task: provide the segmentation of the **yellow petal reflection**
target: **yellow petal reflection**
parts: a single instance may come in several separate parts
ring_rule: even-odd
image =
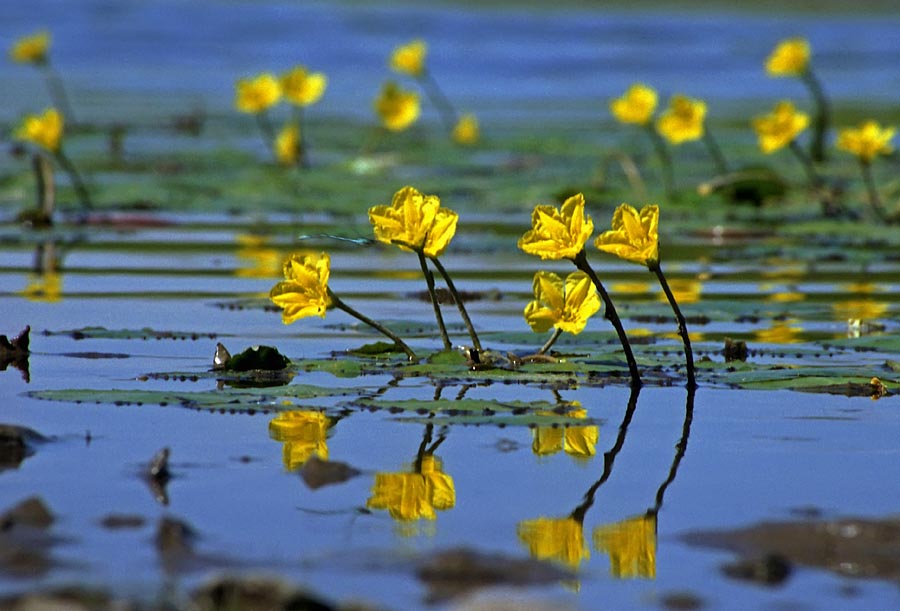
[[[236,277],[266,279],[277,278],[282,270],[282,253],[277,249],[269,246],[270,238],[264,236],[249,234],[238,234],[234,237],[238,245],[236,252],[238,263],[235,273]]]
[[[22,37],[16,40],[10,49],[9,54],[13,62],[20,63],[25,63],[40,64],[46,62],[51,41],[51,36],[48,31],[42,30],[30,35]]]
[[[623,203],[616,209],[612,221],[612,229],[601,234],[595,241],[595,245],[599,250],[613,254],[629,261],[649,266],[659,261],[658,231],[659,213],[659,207],[655,205],[646,205],[639,212],[629,204]]]
[[[521,542],[528,547],[530,555],[536,559],[557,562],[576,569],[582,561],[590,557],[590,552],[584,538],[582,523],[570,516],[561,518],[540,517],[535,519],[521,521],[517,527],[517,533]]]
[[[672,144],[676,145],[686,142],[700,139],[704,134],[704,123],[707,110],[706,104],[701,100],[694,99],[681,95],[674,95],[670,101],[669,106],[658,119],[656,125],[658,132]]]
[[[762,343],[777,344],[787,344],[796,343],[802,341],[802,336],[803,328],[797,325],[797,319],[790,319],[783,321],[774,321],[770,327],[766,329],[757,330],[753,332],[754,339],[758,342]]]
[[[328,307],[332,304],[328,292],[328,283],[330,272],[330,256],[324,252],[318,255],[294,253],[284,262],[283,271],[285,280],[277,284],[270,290],[269,297],[277,306],[283,308],[282,319],[284,324],[289,324],[301,318],[316,315],[324,318]]]
[[[457,213],[440,205],[440,199],[435,195],[424,195],[412,186],[406,186],[395,193],[391,205],[373,206],[368,211],[369,219],[373,227],[376,239],[384,243],[397,245],[406,250],[410,248],[422,251],[426,256],[436,257],[443,253],[455,234],[458,217]]]
[[[889,309],[889,303],[870,298],[868,299],[854,299],[837,301],[832,304],[832,309],[835,314],[835,319],[840,321],[857,320],[868,323],[884,317]]]
[[[800,76],[807,70],[811,54],[809,42],[804,38],[796,37],[779,42],[765,62],[765,68],[768,75],[773,77]]]
[[[389,64],[392,69],[397,72],[415,77],[421,76],[425,70],[425,63],[427,55],[427,45],[424,40],[416,39],[406,44],[396,47],[392,53],[390,59]]]
[[[440,459],[431,455],[426,455],[422,458],[420,471],[400,472],[382,472],[376,473],[371,495],[367,502],[367,508],[373,509],[387,510],[393,519],[405,522],[423,519],[436,520],[436,511],[443,511],[453,508],[455,504],[455,487],[452,477],[443,473]]]
[[[297,410],[282,413],[275,417],[269,424],[269,433],[271,438],[283,443],[283,460],[285,468],[292,471],[300,467],[313,455],[322,460],[328,460],[327,433],[329,428],[334,424],[334,420],[327,417],[324,413],[310,410]]]
[[[684,304],[697,303],[700,299],[703,285],[700,281],[689,278],[676,278],[668,281],[670,289],[676,301],[680,304]],[[661,293],[658,296],[658,301],[668,303],[666,296]]]
[[[388,82],[383,87],[374,103],[374,109],[386,129],[397,132],[405,129],[414,123],[420,115],[420,103],[417,92],[403,90],[395,82]]]
[[[895,128],[881,127],[876,121],[866,121],[857,128],[846,128],[839,131],[836,144],[837,148],[855,155],[864,163],[870,163],[877,155],[887,155],[893,152],[893,148],[890,143],[895,134]]]
[[[281,85],[284,97],[288,102],[300,106],[309,106],[317,102],[323,95],[327,85],[327,77],[321,72],[309,72],[305,66],[297,66],[281,76]]]
[[[533,285],[534,299],[525,307],[524,316],[534,332],[545,332],[552,327],[577,335],[585,328],[588,319],[600,309],[601,305],[600,299],[590,279],[584,272],[578,271],[568,275],[564,283],[556,273],[540,271],[534,275]]]
[[[236,86],[235,106],[239,111],[253,114],[261,112],[275,105],[282,97],[281,83],[275,75],[270,73],[263,73],[251,78],[245,78],[237,81]]]
[[[56,272],[47,272],[40,274],[36,274],[30,275],[26,287],[17,293],[29,301],[40,302],[55,303],[61,301],[62,297],[62,276]]]
[[[618,522],[597,527],[592,534],[594,549],[608,555],[610,559],[610,572],[612,576],[621,579],[641,578],[652,579],[656,577],[656,516],[652,514],[644,514]]]
[[[757,135],[760,149],[764,154],[770,154],[788,145],[802,132],[808,127],[810,119],[807,114],[797,111],[792,102],[784,100],[778,103],[772,113],[756,117],[752,121],[752,126]]]
[[[518,240],[518,247],[525,252],[546,259],[573,259],[582,251],[594,228],[592,220],[585,212],[585,201],[583,195],[581,193],[568,197],[559,209],[548,205],[537,205],[532,214],[532,227]]]
[[[640,83],[635,83],[630,86],[623,96],[614,100],[610,104],[610,110],[616,119],[622,123],[646,125],[650,122],[657,105],[658,97],[656,91],[650,87]]]
[[[13,135],[18,139],[26,141],[39,146],[53,153],[58,152],[60,148],[64,129],[64,119],[62,114],[54,108],[49,108],[41,115],[26,115]]]
[[[562,451],[571,456],[578,458],[587,458],[596,455],[596,447],[599,437],[599,427],[595,425],[570,425],[562,427],[538,426],[533,431],[532,452],[538,456],[551,455]],[[571,402],[574,408],[565,415],[576,420],[583,420],[587,418],[587,411],[581,407],[579,402]],[[552,412],[544,412],[538,411],[537,415],[556,415]]]
[[[456,143],[462,145],[472,145],[478,142],[480,135],[479,124],[477,119],[474,114],[464,114],[459,119],[452,132],[452,140]]]

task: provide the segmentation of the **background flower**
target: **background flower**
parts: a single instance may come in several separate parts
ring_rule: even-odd
[[[765,63],[765,68],[768,75],[773,77],[794,76],[800,76],[807,70],[811,52],[810,45],[805,38],[797,37],[784,40],[779,43],[768,57]]]
[[[427,257],[436,257],[443,253],[455,234],[458,217],[457,213],[447,208],[441,208],[439,198],[434,195],[424,195],[413,187],[406,186],[395,193],[390,206],[375,206],[369,209],[369,219],[373,226],[376,239],[384,243],[397,245],[404,249],[420,249]]]
[[[401,45],[394,49],[389,62],[390,67],[397,72],[415,77],[421,76],[425,70],[425,62],[427,55],[427,45],[424,40],[416,39],[406,44]]]
[[[763,153],[770,154],[790,144],[809,124],[809,117],[806,113],[798,112],[791,101],[781,101],[776,106],[772,113],[754,118],[752,122],[752,126],[758,137],[759,147]]]
[[[544,332],[554,327],[573,334],[578,334],[585,328],[588,319],[600,309],[600,299],[590,278],[583,271],[577,271],[568,275],[564,283],[556,273],[540,271],[535,274],[533,282],[534,299],[526,306],[523,314],[534,332]]]
[[[878,155],[890,154],[893,150],[890,141],[895,133],[895,128],[882,128],[876,121],[866,121],[857,128],[847,128],[840,131],[836,144],[837,148],[855,155],[864,163],[869,163]]]
[[[671,98],[669,106],[656,122],[657,130],[671,143],[676,145],[685,142],[700,139],[704,133],[704,122],[707,109],[705,102],[680,95],[676,95]]]
[[[392,131],[402,131],[415,122],[419,117],[421,108],[418,94],[416,92],[403,90],[395,82],[387,82],[382,89],[374,104],[374,108],[384,127]]]
[[[12,60],[17,63],[24,63],[41,64],[47,61],[49,49],[51,42],[51,36],[49,31],[43,30],[33,34],[19,38],[14,43],[10,49],[9,55]]]
[[[259,113],[277,104],[282,95],[281,83],[272,73],[263,73],[253,78],[239,79],[236,84],[236,91],[235,106],[239,111],[247,113]]]
[[[318,255],[293,253],[283,266],[285,280],[275,285],[271,290],[269,296],[274,303],[283,309],[282,318],[284,324],[289,324],[301,318],[316,315],[324,318],[331,301],[328,291],[328,284],[330,272],[330,256],[324,252]]]
[[[308,72],[305,66],[297,66],[281,76],[281,86],[284,97],[290,103],[301,106],[308,106],[317,102],[323,95],[327,85],[327,78],[322,72]]]
[[[567,198],[559,209],[548,205],[537,205],[532,213],[532,228],[519,239],[518,247],[526,253],[539,256],[543,259],[557,259],[568,258],[573,259],[582,251],[594,228],[592,220],[585,212],[585,201],[582,193]]]
[[[471,145],[478,142],[480,134],[478,121],[474,114],[463,114],[454,127],[451,137],[455,143],[463,145]]]
[[[595,241],[595,245],[599,250],[613,254],[629,261],[648,266],[659,261],[658,231],[659,209],[658,205],[645,205],[640,212],[628,204],[623,203],[616,209],[612,221],[612,229],[601,234]]]
[[[37,145],[55,154],[60,150],[64,126],[64,119],[61,113],[54,108],[49,108],[41,115],[27,115],[13,135],[17,138]]]
[[[649,123],[657,106],[658,97],[655,90],[641,83],[635,83],[627,90],[623,96],[614,100],[610,104],[610,109],[615,118],[622,123],[629,123],[645,125]]]
[[[297,164],[300,154],[300,126],[296,123],[292,122],[285,125],[283,129],[277,135],[274,145],[276,160],[283,165],[290,166]]]

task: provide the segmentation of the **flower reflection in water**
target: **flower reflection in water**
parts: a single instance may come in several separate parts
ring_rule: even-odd
[[[593,543],[595,549],[608,555],[610,559],[610,572],[613,577],[621,579],[638,578],[654,579],[656,575],[656,515],[651,512],[628,518],[624,520],[595,528],[592,535]]]
[[[17,293],[29,301],[38,302],[55,303],[61,301],[62,297],[62,275],[55,271],[49,271],[37,274],[29,274],[28,280],[25,288]]]
[[[236,276],[242,278],[255,278],[264,279],[279,278],[282,273],[283,254],[277,249],[270,246],[270,237],[253,234],[239,234],[234,237],[237,244],[236,256],[238,260],[238,265],[235,272]]]
[[[322,460],[328,460],[327,434],[330,428],[336,423],[338,419],[328,417],[322,412],[311,410],[295,410],[282,413],[275,417],[269,424],[269,433],[271,438],[283,443],[283,461],[286,469],[292,471],[302,467],[305,462],[314,456]]]
[[[761,343],[780,344],[787,344],[796,343],[802,340],[803,328],[797,325],[798,319],[774,320],[769,328],[754,331],[753,335],[755,340]]]
[[[567,454],[576,458],[585,459],[596,455],[596,446],[599,436],[599,427],[595,425],[573,425],[562,427],[539,426],[533,430],[532,450],[535,455],[542,456],[551,455],[563,451]],[[565,415],[575,420],[587,420],[587,411],[580,407],[580,403],[574,401],[572,405],[577,407]],[[555,415],[551,412],[539,412],[538,415]]]
[[[572,568],[577,568],[582,561],[590,557],[590,552],[584,538],[582,522],[575,517],[569,516],[553,518],[544,517],[520,522],[517,528],[517,533],[521,542],[528,547],[529,553],[536,559],[557,562]]]

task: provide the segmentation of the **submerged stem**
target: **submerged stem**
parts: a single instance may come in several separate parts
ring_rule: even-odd
[[[424,253],[420,250],[416,251],[423,274],[425,278],[428,291],[433,307],[437,323],[439,327],[444,347],[444,350],[450,350],[452,346],[442,315],[440,305],[436,296],[434,278],[433,273],[428,269],[426,259]]]
[[[633,388],[640,387],[642,383],[639,371],[628,339],[611,298],[587,260],[586,252],[583,248],[572,260],[577,268],[587,274],[599,292],[605,308],[605,316],[613,326],[617,334],[623,349],[631,376]]]
[[[373,328],[389,338],[407,355],[409,361],[414,361],[418,359],[412,350],[401,338],[384,326],[347,305],[342,301],[338,297],[329,287],[327,293],[331,301],[332,305]]]
[[[688,331],[685,319],[665,278],[658,261],[648,264],[649,270],[655,273],[670,305],[675,315],[678,326],[678,333],[681,337],[683,342],[685,355],[687,375],[687,385],[688,389],[693,389],[697,387],[692,350]]]
[[[671,201],[676,199],[674,179],[674,173],[672,159],[664,141],[660,135],[654,128],[651,123],[646,123],[646,128],[663,169],[663,180],[667,198]]]
[[[555,327],[552,335],[542,347],[538,350],[536,354],[545,354],[553,345],[562,334],[562,329]]]

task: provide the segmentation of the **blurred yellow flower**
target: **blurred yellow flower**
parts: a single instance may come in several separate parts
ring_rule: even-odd
[[[373,227],[376,239],[384,243],[397,245],[406,250],[422,251],[427,257],[436,257],[443,253],[455,234],[458,217],[457,213],[447,208],[441,208],[439,198],[434,195],[424,195],[413,187],[407,186],[394,193],[391,206],[383,205],[370,207],[368,214]]]
[[[238,247],[236,251],[236,257],[243,262],[248,262],[243,265],[239,265],[235,272],[236,277],[253,278],[263,278],[267,279],[277,277],[282,272],[282,256],[279,250],[270,246],[270,239],[264,236],[251,234],[238,234],[234,237]]]
[[[25,288],[17,293],[29,301],[36,302],[56,303],[60,301],[62,297],[62,276],[57,272],[43,272],[45,273],[31,275]]]
[[[367,508],[387,510],[393,519],[401,521],[410,521],[422,519],[436,520],[436,511],[443,511],[453,508],[455,504],[455,488],[453,480],[450,476],[442,472],[441,460],[429,454],[422,457],[420,471],[402,472],[376,473],[371,496],[367,501]]]
[[[268,109],[278,103],[282,95],[281,83],[273,73],[262,73],[253,78],[246,78],[237,80],[235,104],[239,111],[247,113],[259,113]]]
[[[386,82],[374,104],[374,108],[384,127],[391,131],[403,131],[417,120],[420,114],[420,103],[417,92],[402,90],[395,82]]]
[[[48,53],[51,42],[51,36],[48,31],[42,30],[30,35],[22,37],[16,40],[11,48],[9,53],[12,60],[17,63],[24,63],[41,64],[47,61]]]
[[[532,450],[535,455],[542,456],[555,454],[561,451],[577,458],[587,458],[596,454],[596,447],[599,437],[599,427],[595,425],[570,425],[572,426],[558,427],[540,426],[534,429],[533,434]],[[579,407],[568,412],[565,416],[578,420],[583,420],[587,418],[587,410],[580,408],[579,402],[572,402]],[[538,412],[538,415],[555,415],[551,412]]]
[[[891,127],[881,127],[876,121],[866,121],[857,128],[846,128],[839,131],[836,144],[837,148],[855,155],[864,163],[869,163],[878,155],[888,155],[894,150],[890,143],[895,133],[895,129]]]
[[[598,551],[605,553],[610,557],[610,572],[612,576],[622,579],[631,578],[656,578],[656,516],[652,514],[643,514],[615,523],[595,528],[592,535],[594,548]]]
[[[540,517],[532,520],[523,520],[518,524],[517,533],[520,541],[528,547],[530,555],[535,559],[554,561],[576,569],[582,561],[590,557],[590,552],[584,540],[582,523],[571,516],[561,518]]]
[[[328,429],[332,426],[334,421],[321,412],[308,410],[296,410],[281,413],[269,422],[269,433],[271,438],[283,443],[283,458],[284,466],[289,470],[294,470],[300,467],[313,455],[322,460],[328,460],[327,433]]]
[[[15,138],[30,142],[43,148],[52,153],[59,152],[61,145],[64,127],[64,119],[61,113],[54,108],[49,108],[41,115],[27,115],[14,134]]]
[[[330,272],[330,256],[324,252],[318,255],[294,253],[284,262],[283,269],[285,280],[275,285],[269,293],[270,300],[283,309],[282,318],[284,325],[305,317],[317,315],[323,318],[332,301],[328,291],[328,283]]]
[[[699,139],[704,135],[704,122],[707,109],[705,102],[680,95],[676,95],[671,98],[668,107],[659,118],[656,123],[657,131],[671,143],[675,145]]]
[[[582,251],[594,228],[592,220],[585,212],[585,201],[582,193],[567,198],[559,209],[549,205],[537,205],[532,213],[532,228],[519,239],[517,247],[529,254],[539,256],[543,259],[573,259]]]
[[[769,328],[757,330],[753,332],[754,340],[761,343],[780,344],[789,344],[801,341],[801,335],[803,328],[797,325],[797,319],[791,319],[783,321],[773,321]]]
[[[649,123],[657,106],[658,97],[655,90],[641,83],[635,83],[627,90],[623,96],[614,100],[610,104],[610,109],[615,118],[620,122],[625,123],[645,125]]]
[[[427,45],[424,40],[416,39],[406,44],[396,47],[391,55],[389,64],[392,69],[397,72],[415,77],[421,76],[425,70],[425,62],[427,54]]]
[[[763,153],[770,154],[788,145],[802,132],[809,126],[809,116],[804,113],[797,111],[792,102],[784,100],[778,103],[772,113],[753,118],[752,125],[758,137],[759,147]]]
[[[659,209],[658,205],[646,205],[639,212],[629,204],[623,203],[616,209],[612,221],[612,229],[604,232],[595,241],[595,245],[599,250],[613,254],[621,258],[650,267],[659,261],[658,229]]]
[[[527,304],[524,311],[525,318],[533,331],[540,333],[547,331],[552,327],[577,335],[585,328],[588,319],[600,309],[601,305],[600,299],[590,278],[582,271],[573,272],[567,276],[565,282],[554,272],[539,271],[534,275],[533,284],[534,300]]]
[[[327,78],[322,72],[308,72],[305,66],[297,66],[281,76],[281,89],[286,100],[293,104],[301,106],[309,106],[315,103],[322,97],[327,85]]]
[[[453,141],[461,145],[472,145],[477,143],[480,137],[479,124],[477,119],[474,114],[465,114],[460,117],[453,130],[452,135]]]
[[[779,42],[765,62],[765,68],[768,75],[773,77],[794,76],[799,76],[807,71],[809,61],[811,53],[810,45],[806,39],[801,37],[796,37]]]
[[[274,147],[276,159],[280,164],[287,166],[292,166],[297,164],[300,156],[300,125],[294,122],[285,125],[283,129],[277,134]]]

